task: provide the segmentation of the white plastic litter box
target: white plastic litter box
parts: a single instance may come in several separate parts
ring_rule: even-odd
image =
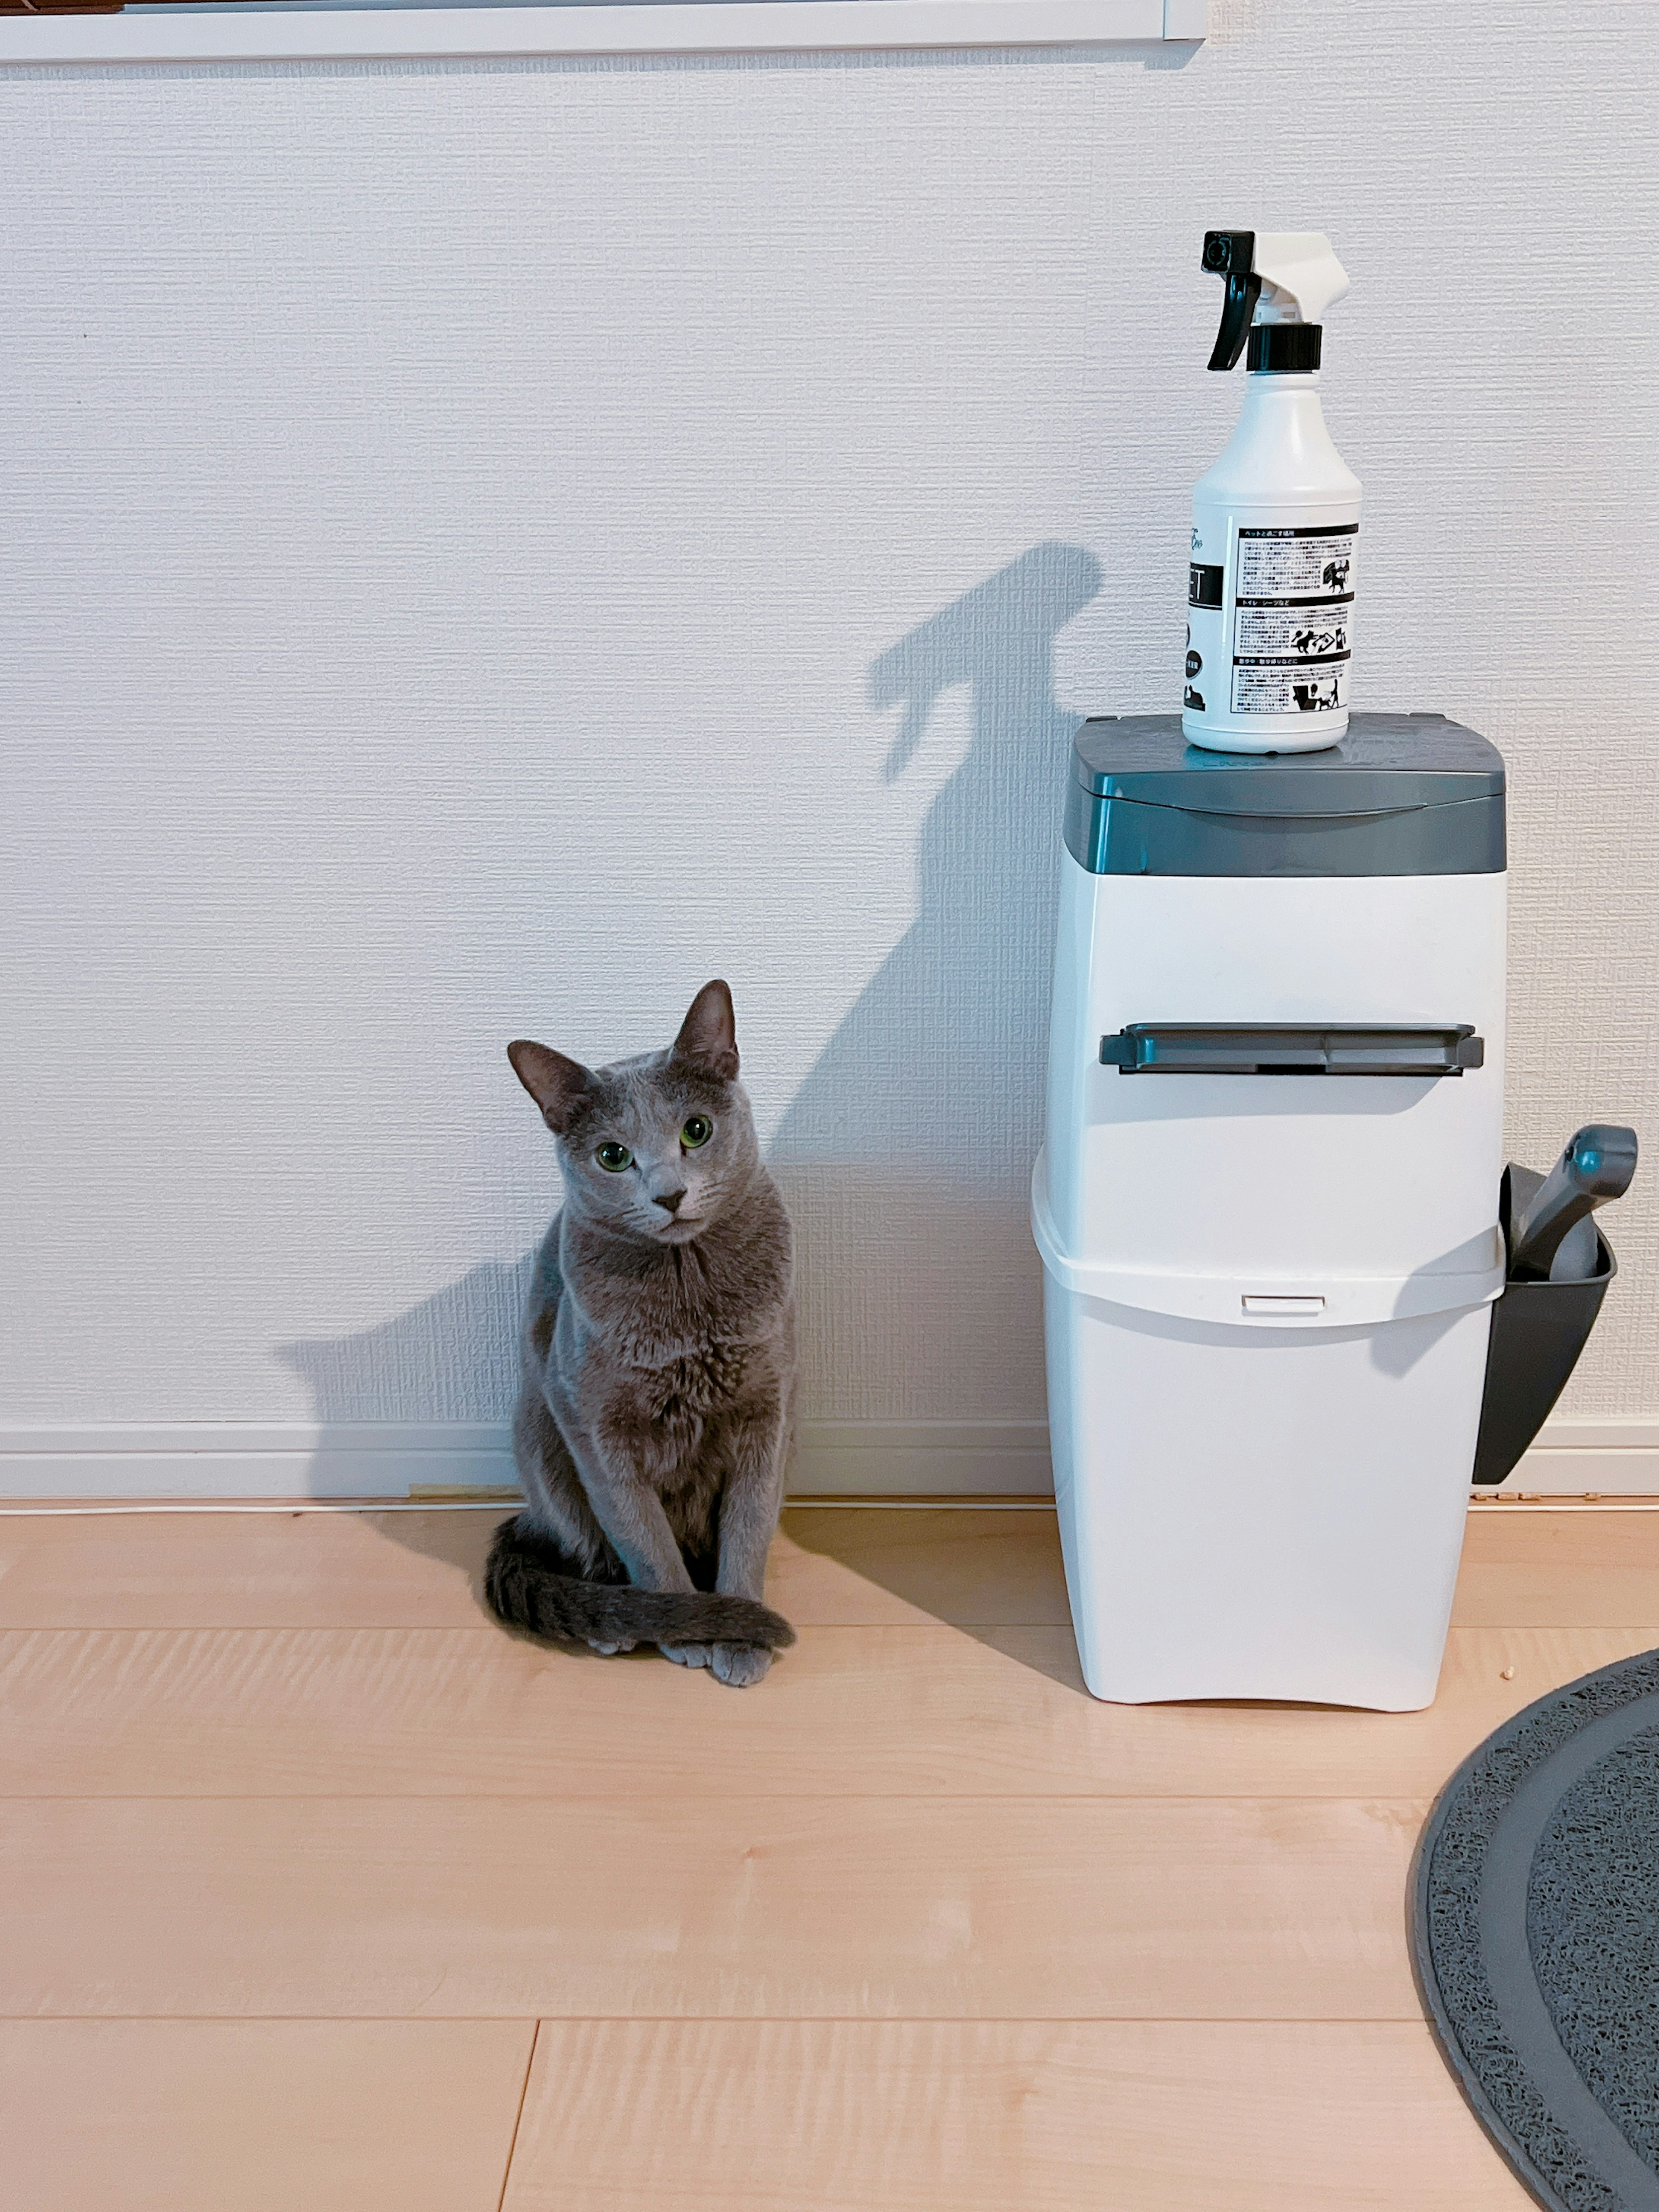
[[[1243,757],[1188,749],[1175,715],[1090,720],[1077,736],[1066,814],[1044,1151],[1034,1172],[1031,1220],[1043,1263],[1051,1448],[1068,1590],[1085,1682],[1103,1699],[1270,1698],[1407,1710],[1430,1704],[1437,1686],[1469,1496],[1492,1300],[1500,1293],[1505,906],[1504,763],[1486,741],[1439,716],[1354,714],[1341,744],[1323,752]]]

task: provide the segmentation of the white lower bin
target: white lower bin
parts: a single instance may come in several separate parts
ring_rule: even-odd
[[[1256,1328],[1182,1318],[1107,1302],[1062,1286],[1045,1266],[1044,1290],[1053,1462],[1065,1566],[1083,1674],[1095,1696],[1123,1703],[1191,1698],[1267,1698],[1407,1711],[1429,1705],[1436,1692],[1463,1535],[1490,1323],[1488,1304],[1354,1327]]]

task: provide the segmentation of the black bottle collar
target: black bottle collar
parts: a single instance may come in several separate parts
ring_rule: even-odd
[[[1322,325],[1278,323],[1255,325],[1249,331],[1247,364],[1250,372],[1316,373],[1321,364]]]

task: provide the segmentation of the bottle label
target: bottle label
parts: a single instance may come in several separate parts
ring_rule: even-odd
[[[1238,531],[1231,708],[1236,714],[1328,713],[1346,707],[1358,527],[1354,523],[1278,529],[1243,527]]]

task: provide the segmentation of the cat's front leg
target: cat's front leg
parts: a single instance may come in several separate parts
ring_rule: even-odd
[[[722,1439],[730,1468],[722,1492],[720,1516],[720,1552],[716,1590],[763,1601],[767,1560],[781,1514],[787,1425],[781,1393],[732,1419]],[[769,1668],[774,1654],[769,1650],[744,1644],[716,1644],[708,1663],[715,1678],[730,1686],[748,1686],[761,1680]]]
[[[574,1418],[571,1410],[556,1403],[553,1408],[590,1510],[634,1585],[643,1589],[690,1594],[695,1588],[656,1488],[629,1463],[627,1453]]]
[[[767,1560],[778,1523],[782,1496],[785,1419],[780,1393],[729,1416],[715,1442],[727,1468],[720,1504],[717,1591],[763,1601]]]
[[[695,1588],[657,1491],[627,1463],[625,1454],[580,1421],[572,1407],[550,1403],[591,1511],[635,1588],[690,1594]],[[703,1645],[660,1646],[665,1656],[689,1667],[711,1664],[711,1647]],[[592,1647],[604,1656],[635,1647],[634,1638],[621,1642],[594,1641]]]

